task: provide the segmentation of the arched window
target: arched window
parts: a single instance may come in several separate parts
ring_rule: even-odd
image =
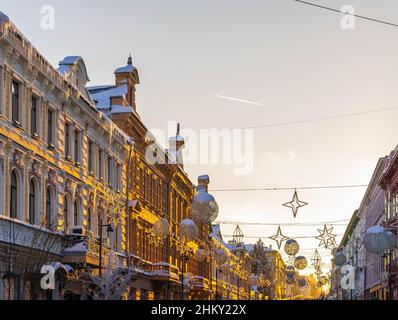
[[[67,197],[65,197],[64,200],[64,210],[63,214],[64,222],[64,226],[65,230],[68,228],[69,224],[68,214],[69,212],[69,203]]]
[[[77,199],[74,203],[74,207],[73,216],[74,222],[73,220],[74,226],[80,225],[79,224],[79,212],[80,206],[78,201]]]
[[[87,230],[91,230],[92,228],[92,215],[91,208],[89,208],[87,212]]]
[[[31,179],[29,187],[29,223],[31,224],[35,224],[36,222],[36,188],[35,183],[33,179]]]
[[[17,218],[18,206],[18,185],[17,176],[14,170],[11,172],[11,176],[10,195],[10,217],[15,219]]]
[[[47,229],[51,229],[53,227],[52,224],[53,208],[52,193],[50,187],[47,187],[46,194],[46,225]]]

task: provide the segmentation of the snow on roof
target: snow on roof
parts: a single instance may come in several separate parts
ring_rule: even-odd
[[[6,23],[10,22],[10,20],[8,16],[1,11],[0,12],[0,25],[6,24]]]
[[[169,142],[182,142],[186,141],[183,139],[185,138],[179,135],[177,136],[173,136],[169,138]]]
[[[71,247],[66,248],[64,251],[65,252],[86,252],[87,250],[86,246],[84,242],[80,242],[82,243],[79,243]]]
[[[129,73],[133,72],[136,68],[134,66],[130,65],[125,65],[127,66],[121,67],[116,69],[114,73],[116,74],[123,73]]]
[[[121,86],[102,86],[106,89],[102,90],[100,90],[100,89],[97,85],[97,87],[88,88],[89,94],[90,92],[91,97],[95,102],[97,106],[97,108],[101,109],[110,108],[111,106],[111,98],[118,97],[120,97],[125,98],[128,92],[128,87],[127,85],[123,85]]]
[[[58,69],[56,70],[60,73],[65,76],[65,75],[70,73],[71,69],[70,71],[70,66],[68,65],[60,65]]]
[[[82,60],[82,57],[80,56],[68,56],[63,59],[63,60],[59,62],[59,65],[72,65],[76,63],[77,61]]]

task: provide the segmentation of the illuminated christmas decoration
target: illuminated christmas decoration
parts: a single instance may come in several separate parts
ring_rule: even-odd
[[[332,248],[336,246],[337,245],[335,240],[336,236],[337,235],[332,234],[333,227],[328,228],[326,224],[325,224],[323,230],[319,229],[318,228],[319,235],[316,237],[314,237],[318,240],[320,240],[319,247],[323,247],[322,246],[326,249]]]
[[[306,282],[305,278],[300,278],[298,281],[299,286],[302,288],[306,286],[307,284],[307,280]]]
[[[154,235],[162,240],[167,238],[170,234],[170,225],[168,221],[164,218],[161,218],[154,223],[153,228]]]
[[[307,267],[308,263],[306,258],[303,256],[298,256],[297,258],[296,256],[294,263],[294,267],[299,270],[303,270]]]
[[[289,277],[293,277],[295,276],[295,272],[296,272],[294,267],[292,266],[288,266],[286,269],[286,275]]]
[[[219,207],[213,196],[207,193],[206,189],[198,188],[198,193],[193,200],[190,208],[190,212],[192,220],[199,224],[210,224],[215,221],[218,215],[219,211]]]
[[[269,237],[269,239],[274,240],[277,244],[279,251],[283,242],[289,239],[289,238],[283,235],[281,229],[280,225],[278,228],[277,234],[273,236]]]
[[[195,259],[199,262],[204,262],[206,260],[207,256],[207,254],[205,250],[203,249],[198,249],[195,253]]]
[[[312,258],[311,259],[312,266],[317,270],[321,265],[321,257],[317,249],[316,249],[314,254]]]
[[[288,258],[287,262],[286,260],[288,266],[294,266],[294,262],[296,257],[293,255],[289,255]]]
[[[290,256],[295,256],[299,251],[300,247],[297,241],[293,239],[290,239],[286,241],[284,248],[285,252]]]
[[[328,278],[325,276],[321,276],[323,277],[320,277],[319,281],[322,285],[326,285],[328,282]]]
[[[197,229],[195,224],[192,220],[188,219],[182,220],[179,226],[179,238],[183,240],[188,242],[192,241],[196,238],[197,234]]]
[[[368,229],[365,234],[363,238],[363,244],[366,250],[372,253],[379,254],[383,253],[388,250],[396,248],[397,244],[397,237],[391,232],[380,226],[375,226]]]
[[[234,232],[233,236],[233,240],[235,244],[239,244],[243,243],[243,240],[244,236],[243,232],[239,226],[238,224]]]
[[[221,249],[219,249],[215,251],[216,256],[216,260],[219,266],[222,266],[227,262],[228,258],[228,257],[225,251]]]
[[[346,262],[346,257],[342,251],[343,250],[338,250],[335,255],[334,257],[334,261],[335,265],[339,267],[344,265]]]
[[[298,209],[307,205],[309,204],[305,202],[299,200],[298,196],[297,191],[295,191],[292,201],[289,202],[282,205],[284,206],[292,209],[293,214],[294,218],[296,218],[298,211]]]

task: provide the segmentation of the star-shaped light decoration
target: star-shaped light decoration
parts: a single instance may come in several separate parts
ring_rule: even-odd
[[[320,268],[321,264],[321,257],[317,249],[316,249],[314,254],[312,258],[311,259],[312,266],[317,270]]]
[[[281,228],[279,225],[278,229],[277,234],[273,236],[269,237],[269,239],[273,240],[278,243],[277,244],[279,251],[281,248],[281,246],[283,242],[289,240],[289,237],[287,237],[282,234]]]
[[[319,247],[323,247],[322,246],[326,249],[331,249],[336,246],[337,246],[335,238],[336,238],[336,235],[332,234],[333,227],[328,228],[326,224],[325,224],[323,230],[319,229],[318,228],[319,235],[316,237],[314,237],[318,240],[320,240]]]
[[[309,204],[305,202],[299,200],[297,192],[297,190],[295,190],[292,201],[288,202],[282,205],[284,206],[292,209],[293,214],[294,218],[296,218],[298,211],[298,209],[307,205]]]
[[[288,266],[294,266],[294,262],[296,257],[295,255],[289,255],[288,258],[287,262]]]

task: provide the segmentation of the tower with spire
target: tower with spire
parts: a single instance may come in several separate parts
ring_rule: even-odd
[[[179,124],[178,122],[177,127],[176,135],[169,138],[169,153],[172,157],[173,162],[174,161],[182,167],[183,167],[183,156],[182,152],[185,146],[185,142],[184,138],[180,135],[180,131],[181,127],[180,126],[180,122]]]

